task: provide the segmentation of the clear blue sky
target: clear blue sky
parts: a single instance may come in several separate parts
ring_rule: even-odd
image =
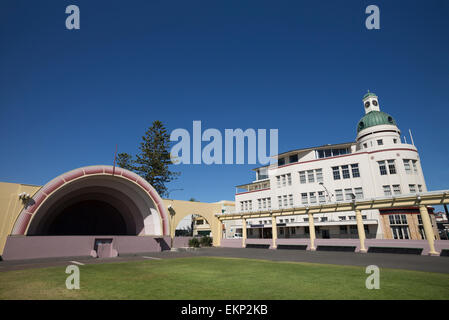
[[[279,128],[279,151],[355,140],[357,122],[364,114],[361,98],[368,89],[378,94],[382,110],[394,116],[403,132],[413,129],[415,143],[419,149],[429,190],[449,188],[449,2],[445,0],[413,1],[342,1],[188,0],[102,1],[98,0],[44,1],[2,0],[0,6],[0,181],[43,185],[57,175],[81,166],[96,164],[112,164],[116,143],[120,152],[135,153],[146,128],[156,119],[161,120],[170,131],[176,128],[191,129],[193,120],[201,120],[204,128]],[[169,185],[169,189],[180,188],[185,190],[171,193],[173,198],[186,199],[193,197],[202,201],[234,200],[235,185],[252,181],[254,165],[185,165],[174,168],[182,173],[179,179]],[[70,31],[65,28],[65,6],[77,4],[81,12],[81,30]],[[380,7],[380,30],[367,30],[365,8],[372,3]]]

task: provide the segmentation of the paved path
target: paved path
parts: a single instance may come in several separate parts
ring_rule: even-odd
[[[402,254],[385,254],[369,253],[365,254],[348,252],[338,252],[318,251],[314,252],[298,250],[277,250],[246,248],[203,248],[193,251],[184,251],[174,252],[168,251],[147,253],[134,256],[122,256],[114,258],[96,259],[88,257],[79,257],[25,260],[19,261],[0,261],[0,271],[6,271],[33,268],[40,268],[54,266],[64,266],[75,262],[85,264],[110,263],[147,260],[153,260],[153,258],[162,259],[202,256],[208,256],[242,258],[270,260],[273,261],[287,261],[342,265],[362,266],[375,265],[381,268],[392,268],[430,272],[449,273],[449,257],[438,257],[414,255]]]

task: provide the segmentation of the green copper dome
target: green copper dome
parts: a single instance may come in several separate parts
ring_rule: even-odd
[[[357,129],[357,133],[366,128],[378,125],[393,125],[397,126],[396,122],[393,118],[393,117],[388,114],[381,111],[372,111],[368,113],[358,122]]]
[[[373,96],[377,96],[375,93],[370,92],[366,93],[363,97],[364,100],[366,97]]]

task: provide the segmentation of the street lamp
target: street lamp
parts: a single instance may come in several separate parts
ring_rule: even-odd
[[[173,245],[175,233],[176,230],[175,229],[176,226],[174,226],[174,217],[176,213],[172,205],[173,203],[173,199],[170,199],[172,203],[168,206],[168,209],[171,219],[171,242],[170,248],[173,249]],[[180,188],[178,189],[172,189],[168,191],[167,192],[167,197],[169,198],[171,192],[176,191],[182,191],[184,190]]]
[[[326,188],[323,182],[319,182],[319,186],[320,185],[323,187],[326,192],[328,196],[329,202],[333,201],[331,199],[331,198],[333,195],[329,193],[328,189]]]

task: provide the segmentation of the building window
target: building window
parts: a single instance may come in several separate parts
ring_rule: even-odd
[[[378,161],[380,173],[380,175],[387,175],[387,169],[386,171],[385,161]]]
[[[298,162],[298,154],[294,154],[296,155],[291,155],[289,158],[289,162],[292,163]]]
[[[356,199],[362,199],[364,198],[363,191],[362,187],[357,187],[359,188],[354,188],[354,192],[356,197]]]
[[[293,194],[290,194],[289,197],[289,205],[292,206],[293,206]]]
[[[357,226],[355,225],[350,225],[350,234],[357,234],[358,232]]]
[[[384,185],[383,188],[384,194],[385,196],[389,196],[393,195],[391,193],[391,189],[390,185]]]
[[[394,145],[395,144],[397,144],[397,139],[395,137],[393,140]]]
[[[313,183],[314,181],[314,172],[313,170],[309,170],[307,171],[308,181],[309,183]]]
[[[407,174],[411,174],[410,160],[406,159],[403,159],[404,167]]]
[[[393,188],[393,193],[396,195],[400,195],[401,193],[400,185],[394,185],[392,186]]]
[[[263,200],[263,209],[266,209],[267,207],[267,200],[265,197]]]
[[[342,189],[337,189],[336,191],[335,189],[336,201],[343,201],[343,193]]]
[[[365,149],[368,148],[367,143],[364,143],[363,146]]]
[[[291,173],[287,174],[287,183],[290,187],[292,185],[291,174],[289,174]]]
[[[317,169],[315,170],[316,172],[316,178],[317,182],[323,182],[323,178],[322,169]]]
[[[360,174],[358,164],[351,164],[351,166],[352,174],[353,178],[360,177]]]
[[[390,175],[391,174],[396,174],[395,161],[393,160],[388,160],[388,166]]]
[[[306,193],[301,193],[301,202],[303,205],[307,205],[308,203],[308,194]]]
[[[284,207],[287,207],[288,206],[288,202],[287,195],[285,195],[283,196],[284,202]]]
[[[355,215],[353,216],[348,216],[349,220],[356,220],[356,216]]]
[[[333,172],[333,176],[334,180],[340,180],[340,172],[339,167],[332,167]]]
[[[410,193],[416,193],[416,185],[414,184],[409,184],[409,187]]]
[[[276,176],[277,182],[277,187],[280,188],[281,186],[280,180],[280,176]]]
[[[261,210],[262,208],[262,200],[260,199],[258,199],[258,210]]]
[[[418,192],[422,192],[422,185],[419,185],[418,183]]]
[[[383,141],[384,140],[381,139],[377,140],[377,144],[380,146],[381,145],[383,145]]]
[[[281,166],[285,164],[285,158],[279,158],[278,161],[278,166]]]
[[[271,209],[271,198],[267,198],[267,208],[270,209]]]
[[[352,197],[352,189],[348,188],[350,189],[344,189],[345,191],[345,200],[350,200],[354,199]]]
[[[282,182],[282,186],[285,187],[286,185],[286,176],[284,175],[281,176]]]
[[[306,176],[305,171],[301,171],[299,172],[300,182],[301,184],[305,184],[306,182]]]
[[[282,208],[282,196],[278,196],[278,204],[279,208]]]
[[[327,222],[328,221],[328,217],[321,217],[321,222]]]
[[[390,228],[394,239],[408,239],[410,238],[408,225],[406,215],[391,215],[389,216]]]
[[[349,179],[350,177],[349,166],[347,165],[343,165],[342,167],[341,165],[342,171],[343,180],[344,179]]]
[[[310,203],[312,204],[316,203],[316,194],[315,192],[311,192],[309,193],[310,199]]]
[[[340,230],[340,234],[347,234],[347,226],[344,225],[339,227]]]
[[[325,196],[323,191],[319,191],[318,193],[319,203],[325,203]]]
[[[339,221],[346,221],[346,216],[339,216]]]
[[[412,160],[412,162],[414,173],[417,173],[418,172],[417,167],[417,160]]]

